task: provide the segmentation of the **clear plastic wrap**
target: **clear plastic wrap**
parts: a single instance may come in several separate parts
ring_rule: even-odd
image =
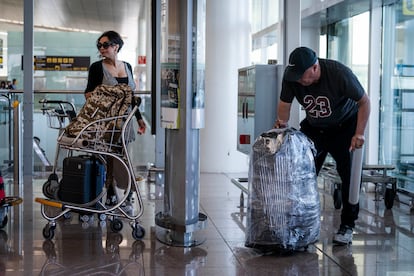
[[[314,162],[315,149],[313,143],[301,132],[292,128],[285,129],[275,129],[263,134],[256,139],[251,152],[249,170],[249,190],[246,235],[246,246],[261,249],[278,249],[297,250],[315,242],[319,239],[320,229],[320,205],[319,194],[317,190],[317,177]]]

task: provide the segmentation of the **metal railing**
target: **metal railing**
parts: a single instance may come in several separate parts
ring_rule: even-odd
[[[0,126],[5,128],[0,135],[5,146],[2,151],[4,153],[0,157],[3,159],[0,168],[0,170],[4,169],[4,164],[7,164],[7,168],[3,172],[14,172],[14,179],[19,179],[18,172],[21,160],[15,156],[22,153],[18,150],[22,148],[21,143],[22,137],[17,137],[18,133],[15,132],[22,129],[20,126],[16,126],[17,123],[21,121],[21,114],[16,114],[13,110],[13,102],[16,101],[22,106],[24,90],[16,90],[0,89],[0,99],[3,99],[4,105],[0,105],[1,110],[5,115]],[[33,92],[35,97],[34,102],[34,113],[42,113],[40,100],[45,98],[61,100],[62,98],[74,101],[77,106],[78,110],[84,105],[83,90],[34,90]],[[151,106],[150,102],[151,96],[151,91],[135,91],[134,94],[140,96],[143,100],[140,109],[143,116],[148,123],[149,127],[151,124]],[[7,142],[5,141],[7,137]]]

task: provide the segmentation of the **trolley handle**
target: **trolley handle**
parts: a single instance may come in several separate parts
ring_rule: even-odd
[[[54,100],[42,99],[38,101],[43,105],[41,109],[44,115],[47,111],[51,111],[55,112],[58,117],[68,117],[70,122],[71,121],[76,117],[76,109],[73,103],[69,102],[70,101]],[[47,105],[56,105],[59,107],[57,108],[53,108]]]

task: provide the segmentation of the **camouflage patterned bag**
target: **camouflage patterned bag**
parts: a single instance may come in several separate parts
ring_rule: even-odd
[[[111,117],[124,115],[131,105],[133,92],[127,84],[107,85],[103,84],[98,86],[97,86],[79,112],[76,118],[66,127],[65,132],[68,137],[76,137],[85,126],[90,123],[97,120]],[[118,140],[120,132],[116,133],[115,138],[111,136],[110,130],[116,129],[120,130],[122,126],[123,120],[121,119],[111,121],[107,121],[103,124],[94,124],[81,134],[88,136],[89,133],[90,139],[104,139],[109,142]],[[101,137],[92,137],[99,133],[103,136]]]

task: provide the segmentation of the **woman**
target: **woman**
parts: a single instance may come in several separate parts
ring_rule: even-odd
[[[133,91],[136,86],[133,77],[131,64],[118,59],[118,54],[124,43],[120,35],[114,31],[105,31],[97,40],[97,47],[102,58],[101,60],[93,63],[89,69],[88,82],[85,91],[85,98],[89,97],[96,87],[102,84],[111,85],[122,83],[128,84]],[[111,190],[113,179],[113,158],[107,158],[107,176],[106,187],[108,188],[107,201],[108,206],[116,203],[116,197],[112,188]],[[146,125],[139,111],[137,111],[135,115],[137,119],[139,128],[138,129],[138,134],[142,134],[145,133]],[[134,100],[133,96],[133,104],[135,104]]]
[[[91,64],[89,69],[88,82],[85,91],[85,97],[88,98],[96,87],[101,84],[114,85],[121,83],[127,83],[133,91],[135,88],[135,83],[133,77],[131,64],[118,60],[118,52],[121,50],[124,43],[122,39],[118,33],[114,31],[106,31],[97,39],[97,47],[100,53],[101,60]],[[139,111],[137,111],[136,116],[139,126],[138,133],[141,134],[145,133],[146,125]]]

